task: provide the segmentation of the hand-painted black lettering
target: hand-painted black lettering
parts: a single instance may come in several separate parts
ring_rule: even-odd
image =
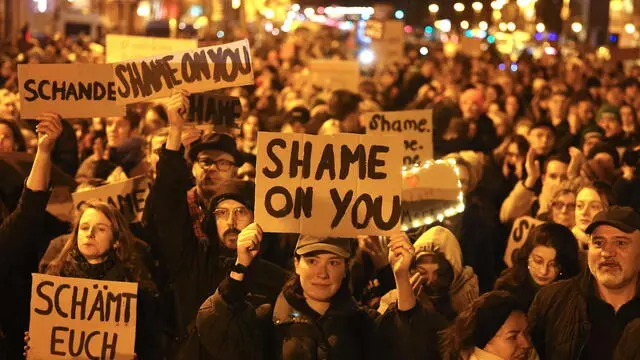
[[[70,328],[59,326],[53,326],[52,329],[50,345],[50,354],[53,355],[66,356],[66,352],[57,351],[56,344],[62,343],[64,343],[64,339],[58,338],[58,332],[68,332]]]
[[[34,308],[35,313],[42,315],[48,315],[52,313],[53,309],[53,300],[43,291],[45,287],[51,287],[55,284],[52,281],[46,280],[39,283],[36,288],[36,294],[47,303],[46,309]]]
[[[331,188],[330,193],[336,212],[331,224],[332,229],[336,228],[340,223],[346,212],[351,201],[353,197],[354,191],[352,190],[348,190],[343,199],[338,192],[337,188]]]
[[[142,76],[144,80],[145,96],[148,96],[156,92],[160,91],[163,87],[162,78],[163,71],[162,67],[156,66],[153,67],[145,61],[141,61]],[[152,59],[151,64],[156,64]]]
[[[295,202],[294,207],[294,218],[299,219],[303,211],[306,218],[310,218],[311,216],[313,201],[313,187],[307,187],[305,191],[302,187],[298,187],[296,190]]]
[[[135,189],[133,192],[132,196],[136,214],[142,212],[144,208],[145,201],[144,194],[146,193],[146,189],[142,188],[144,189]]]
[[[171,80],[170,81],[174,85],[168,88],[172,88],[173,86],[177,86],[181,84],[182,84],[182,80],[177,79],[175,74],[180,70],[171,66],[170,60],[174,58],[171,55],[171,59],[166,60],[164,63],[165,68],[168,73]],[[164,57],[167,58],[169,57]]]
[[[104,322],[105,320],[105,302],[104,295],[102,291],[98,291],[93,302],[93,304],[91,308],[87,317],[88,322],[89,321],[93,319],[93,318],[97,311],[100,317],[100,321]]]
[[[127,78],[124,73],[128,71],[127,66],[123,64],[119,64],[115,66],[115,73],[120,85],[117,90],[120,97],[126,98],[130,95],[131,91]]]
[[[96,82],[93,87],[93,99],[96,100],[102,100],[104,97],[106,93],[106,89],[104,85],[98,82]]]
[[[329,179],[333,181],[336,177],[335,164],[335,157],[332,144],[327,144],[324,149],[319,163],[316,171],[315,180],[321,180],[323,176],[325,171],[329,170]]]
[[[207,59],[207,55],[205,54],[205,50],[201,50],[193,53],[194,63],[197,70],[198,76],[198,81],[202,80],[203,75],[206,80],[211,80],[211,70],[208,63]]]
[[[293,207],[293,201],[292,196],[287,189],[281,186],[275,186],[268,190],[265,195],[265,208],[268,213],[273,217],[280,218],[287,216],[291,211]],[[272,200],[273,196],[279,194],[284,196],[285,202],[284,206],[281,209],[277,210],[273,207]]]
[[[48,80],[41,80],[39,84],[38,85],[38,92],[40,96],[41,99],[46,100],[51,100],[51,97],[47,95],[44,91],[44,86],[46,85],[50,85],[50,81]]]
[[[376,167],[385,167],[385,160],[378,158],[378,154],[383,153],[389,152],[389,147],[381,145],[373,145],[370,149],[367,163],[368,167],[368,178],[378,180],[387,178],[387,174],[384,172],[377,172]]]
[[[111,81],[107,83],[107,100],[112,101],[116,101],[116,97],[115,82],[111,82]]]
[[[302,177],[306,179],[310,177],[311,160],[311,156],[312,144],[309,142],[305,142],[303,151],[302,158],[300,158],[299,150],[300,146],[300,142],[295,139],[292,143],[290,162],[289,177],[293,179],[298,176],[298,168],[302,166]]]
[[[218,47],[215,52],[214,49],[207,50],[207,54],[210,60],[210,62],[214,64],[214,69],[213,78],[214,82],[219,82],[221,77],[221,72],[222,68],[226,66],[222,58],[223,53],[222,48]],[[226,68],[225,71],[226,73]]]
[[[82,288],[82,294],[80,298],[78,298],[78,292],[79,288],[75,285],[73,288],[73,293],[70,306],[71,308],[71,319],[78,319],[77,314],[77,310],[79,310],[80,320],[85,320],[86,316],[86,312],[88,293],[88,288]]]
[[[240,61],[238,50],[234,51],[226,47],[223,52],[223,64],[216,64],[216,68],[220,67],[223,80],[227,82],[232,82],[236,80],[238,76],[238,65]],[[231,65],[231,72],[229,72],[228,65]]]
[[[86,355],[91,359],[107,359],[99,357],[102,355],[95,355],[91,352],[91,348],[90,344],[92,339],[96,336],[100,334],[100,332],[98,331],[94,331],[90,333],[89,333],[86,338],[86,342],[84,344],[84,350]],[[105,334],[107,334],[106,331]]]
[[[189,115],[188,116],[191,120],[197,123],[201,123],[203,122],[205,102],[205,97],[201,94],[191,94],[190,97]]]
[[[78,99],[78,94],[76,90],[76,88],[73,82],[70,82],[66,93],[66,99],[64,99],[68,101],[72,100],[72,97],[76,99],[73,100],[77,101]]]
[[[122,293],[122,297],[125,299],[124,308],[124,322],[129,324],[131,315],[132,309],[132,300],[137,299],[137,294],[133,293]]]
[[[37,99],[38,99],[38,93],[34,87],[34,86],[36,82],[34,79],[27,79],[29,80],[25,81],[24,86],[25,91],[26,91],[32,95],[28,95],[24,97],[25,100],[29,102],[33,101]]]
[[[249,48],[243,45],[244,62],[240,63],[239,61],[238,65],[238,69],[241,74],[246,75],[252,72],[252,68]],[[238,53],[238,58],[240,57]]]
[[[378,121],[380,121],[381,115],[379,114],[375,114],[372,118],[369,123],[369,129],[372,130],[376,130],[378,127]]]
[[[341,150],[341,158],[340,175],[339,177],[342,181],[348,177],[350,169],[352,163],[358,163],[359,177],[360,181],[366,178],[366,154],[363,144],[358,144],[354,152],[346,145],[342,145]]]
[[[120,211],[125,217],[126,218],[130,217],[135,216],[136,213],[135,208],[134,201],[130,193],[129,194],[123,195],[119,194],[117,195],[117,199],[119,206]]]
[[[69,344],[69,355],[76,357],[81,355],[84,349],[86,335],[85,331],[78,330],[79,334],[79,339],[77,348],[73,347],[76,342],[75,339],[76,333],[75,329],[72,329],[69,334],[68,342]],[[86,342],[88,343],[88,337]]]
[[[368,194],[361,194],[355,201],[351,210],[352,214],[351,218],[352,224],[356,229],[363,229],[367,227],[373,215],[372,212],[373,205],[373,201],[372,197]],[[365,203],[365,212],[363,221],[361,222],[358,221],[358,210],[361,203]]]
[[[106,310],[105,317],[106,321],[111,321],[111,309],[115,309],[114,317],[116,323],[120,321],[121,308],[122,300],[122,294],[118,293],[119,294],[113,294],[115,293],[108,292],[105,306]]]
[[[52,85],[52,100],[56,100],[59,94],[61,100],[65,100],[65,95],[66,81],[62,81],[62,85],[60,87],[58,81],[53,80]]]
[[[385,231],[392,230],[398,223],[400,219],[401,213],[401,204],[400,197],[396,194],[393,198],[393,205],[392,212],[388,220],[384,221],[382,213],[383,209],[383,200],[382,196],[378,196],[374,201],[373,208],[373,218],[377,228]]]
[[[101,359],[105,359],[112,360],[115,358],[116,354],[118,335],[117,333],[113,333],[111,342],[110,343],[108,337],[109,333],[105,332],[104,335],[103,342],[102,355]]]
[[[78,87],[78,91],[79,99],[85,99],[89,100],[92,99],[92,83],[87,83],[79,82]]]
[[[265,166],[262,171],[264,175],[271,179],[277,178],[282,175],[283,171],[283,163],[274,152],[274,147],[286,148],[286,143],[284,139],[279,138],[271,139],[267,146],[267,155],[271,161],[275,164],[276,168],[274,170],[270,170]]]
[[[184,53],[182,58],[181,65],[182,78],[186,83],[191,83],[197,80],[198,76],[197,68],[195,70],[194,60],[189,52]]]
[[[137,98],[143,91],[143,84],[142,79],[138,70],[136,63],[128,63],[127,68],[129,76],[129,81],[131,85],[134,98]]]
[[[64,312],[60,306],[61,301],[61,297],[60,295],[62,291],[62,290],[71,288],[71,286],[67,284],[63,284],[59,285],[55,292],[54,299],[55,308],[57,313],[60,317],[65,318],[69,317],[68,313]]]

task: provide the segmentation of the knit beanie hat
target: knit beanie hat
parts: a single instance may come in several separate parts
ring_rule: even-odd
[[[621,118],[619,108],[616,106],[608,104],[603,104],[599,109],[596,114],[596,121],[600,120],[601,117],[605,114],[609,114],[613,115],[615,119],[619,122],[621,122]]]

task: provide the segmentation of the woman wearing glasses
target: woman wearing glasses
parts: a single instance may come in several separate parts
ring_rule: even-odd
[[[525,309],[529,308],[537,292],[540,288],[560,279],[566,279],[577,275],[580,269],[577,243],[574,236],[568,228],[559,224],[549,223],[544,223],[531,230],[523,247],[518,251],[513,267],[504,271],[496,282],[495,290],[505,290],[514,295]]]
[[[575,220],[576,198],[576,193],[570,189],[560,189],[555,195],[550,207],[550,220],[554,223],[562,225],[570,229],[574,228]]]

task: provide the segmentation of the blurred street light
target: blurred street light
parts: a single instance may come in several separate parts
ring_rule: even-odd
[[[477,1],[472,3],[472,7],[474,11],[478,12],[482,11],[483,7],[483,4],[481,2]]]
[[[465,20],[463,20],[462,22],[461,20],[460,27],[465,30],[469,28],[469,22]]]
[[[138,16],[142,17],[146,17],[150,16],[151,11],[151,7],[149,2],[147,1],[141,1],[138,6],[136,12]]]
[[[460,3],[455,3],[453,7],[456,12],[462,12],[466,9],[465,8],[464,4]]]
[[[232,9],[236,10],[240,8],[241,4],[241,1],[243,0],[232,0],[231,4],[232,8]]]
[[[423,46],[424,47],[421,47],[419,51],[421,55],[425,56],[427,55],[429,51],[428,48]]]
[[[480,21],[478,25],[478,26],[481,30],[486,31],[488,30],[488,23],[485,21]]]
[[[436,21],[434,25],[441,31],[446,33],[451,31],[451,21],[448,19],[444,19]]]
[[[631,34],[635,33],[636,29],[635,25],[630,23],[627,23],[624,28],[627,33],[630,34]]]
[[[404,12],[401,10],[397,10],[394,15],[396,19],[400,20],[404,18]]]
[[[439,10],[439,6],[436,4],[430,4],[428,7],[429,12],[436,14]]]
[[[511,32],[515,31],[516,29],[516,24],[512,22],[509,22],[507,25],[507,30]]]
[[[536,31],[541,33],[545,31],[546,29],[546,27],[544,23],[540,23],[536,24]]]
[[[583,27],[583,25],[579,22],[575,22],[571,24],[571,27],[572,31],[576,33],[580,33],[582,31]]]
[[[499,27],[500,31],[506,32],[507,30],[507,24],[503,22],[501,22],[500,24],[499,22]]]

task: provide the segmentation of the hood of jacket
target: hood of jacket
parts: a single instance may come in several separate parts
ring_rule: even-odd
[[[441,226],[435,226],[423,233],[414,244],[414,248],[416,253],[416,258],[423,253],[428,252],[439,251],[443,253],[446,259],[452,267],[454,272],[454,283],[460,275],[463,269],[462,262],[462,254],[460,245],[458,241],[451,231]]]

